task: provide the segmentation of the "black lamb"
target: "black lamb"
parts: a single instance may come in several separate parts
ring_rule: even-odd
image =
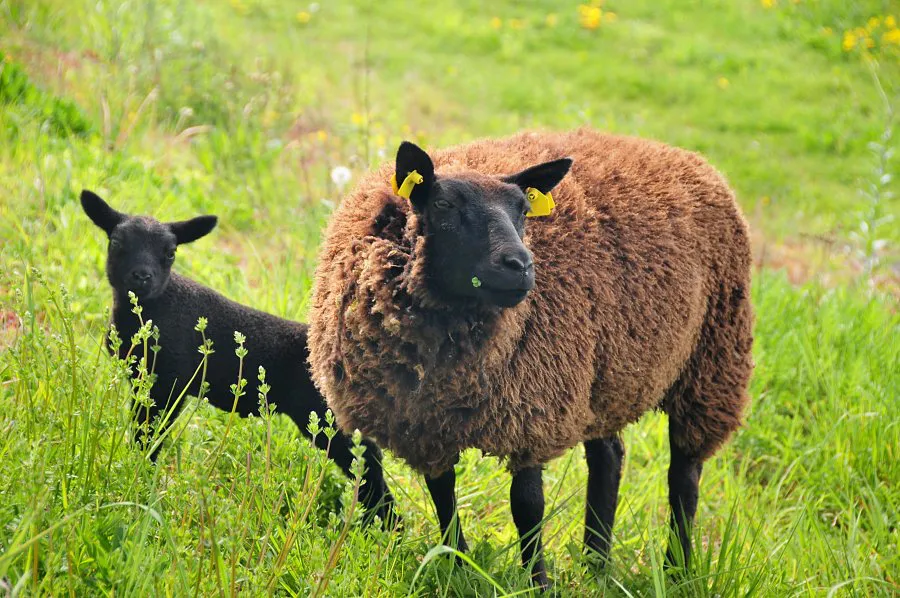
[[[128,293],[133,292],[140,302],[143,321],[151,320],[159,331],[158,350],[153,368],[156,379],[150,392],[152,406],[134,410],[136,423],[147,421],[160,436],[176,417],[184,401],[174,406],[170,417],[164,421],[156,417],[166,412],[192,378],[202,358],[197,348],[202,344],[201,333],[194,328],[201,316],[209,320],[204,333],[217,350],[208,356],[205,377],[210,386],[205,396],[212,405],[229,412],[234,406],[234,396],[230,389],[238,377],[239,359],[233,350],[235,330],[244,334],[248,351],[243,363],[244,378],[253,378],[261,365],[265,368],[269,402],[276,404],[276,410],[290,417],[305,435],[311,411],[324,418],[327,405],[311,380],[307,364],[307,324],[286,320],[232,301],[211,289],[171,271],[177,247],[207,235],[218,224],[215,216],[206,215],[179,222],[163,223],[147,216],[130,216],[115,210],[96,194],[85,189],[81,195],[81,206],[93,222],[107,234],[109,241],[106,265],[107,278],[113,290],[112,320],[121,338],[128,340],[141,328],[138,316],[133,313]],[[384,522],[394,522],[393,498],[383,477],[381,450],[369,440],[363,439],[366,469],[360,499],[369,514],[378,514]],[[321,433],[315,436],[315,444],[340,466],[346,475],[351,476],[352,441],[339,431],[330,441]],[[238,399],[235,411],[243,418],[260,410],[256,393],[248,392]],[[145,446],[149,436],[144,425],[134,434],[137,442]],[[198,395],[201,383],[198,375],[187,389],[189,394]],[[124,358],[129,348],[124,342],[119,350],[119,357]],[[158,446],[149,456],[155,462],[159,452]]]

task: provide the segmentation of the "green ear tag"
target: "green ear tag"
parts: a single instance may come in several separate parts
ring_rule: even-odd
[[[479,288],[482,284],[480,280],[477,276],[476,276],[471,279],[472,285],[475,288]]]

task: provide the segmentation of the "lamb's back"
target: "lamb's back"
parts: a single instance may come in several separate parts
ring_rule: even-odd
[[[193,377],[196,382],[189,388],[190,395],[198,392],[200,375],[194,376],[203,358],[198,350],[204,338],[212,341],[214,354],[209,355],[205,379],[211,385],[208,397],[211,403],[223,409],[230,409],[234,400],[229,387],[241,377],[247,380],[247,394],[255,397],[260,365],[266,369],[267,381],[272,388],[269,394],[270,401],[282,404],[292,401],[297,392],[312,388],[307,369],[306,325],[281,318],[240,304],[201,284],[173,273],[167,289],[160,298],[146,303],[142,316],[146,320],[151,318],[160,331],[160,349],[156,363],[159,392],[178,394]],[[236,353],[235,330],[246,337],[245,346],[247,353],[242,366]],[[207,326],[202,335],[195,327],[200,316],[207,319]],[[253,410],[253,401],[242,401],[241,416]]]

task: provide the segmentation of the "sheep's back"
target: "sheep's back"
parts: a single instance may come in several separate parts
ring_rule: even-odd
[[[526,240],[535,257],[537,284],[529,299],[527,330],[518,350],[526,359],[511,363],[510,375],[521,382],[521,411],[530,412],[535,404],[528,388],[556,389],[536,402],[542,409],[569,412],[573,425],[587,423],[575,434],[566,429],[563,437],[601,437],[613,434],[659,403],[678,376],[693,351],[710,301],[715,301],[720,287],[749,286],[749,244],[746,226],[729,187],[720,174],[697,154],[648,140],[607,135],[586,129],[565,133],[525,133],[501,140],[486,140],[436,153],[437,167],[472,168],[485,173],[508,174],[540,162],[564,156],[575,158],[571,172],[553,192],[558,209],[549,217],[528,219]],[[567,380],[568,384],[547,382],[550,375]]]
[[[210,386],[207,397],[214,406],[228,410],[232,409],[233,397],[230,387],[241,377],[247,380],[246,395],[239,403],[237,412],[244,416],[256,411],[259,366],[266,368],[267,382],[271,387],[268,398],[282,410],[288,410],[304,392],[316,396],[307,369],[306,325],[281,318],[237,303],[209,288],[174,273],[162,297],[144,304],[143,319],[152,321],[160,330],[159,344],[161,348],[156,358],[155,372],[159,375],[153,391],[165,405],[171,392],[174,398],[187,386],[189,394],[197,395],[201,375],[194,376],[203,358],[198,350],[204,338],[212,341],[213,353],[207,358],[206,379]],[[242,365],[236,353],[235,332],[244,334],[247,353]],[[129,313],[118,313],[117,321],[136,329],[136,318]],[[202,336],[195,328],[199,317],[207,318],[207,326]]]

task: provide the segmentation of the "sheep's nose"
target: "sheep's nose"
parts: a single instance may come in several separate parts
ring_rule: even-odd
[[[506,267],[518,272],[526,272],[533,267],[533,261],[530,256],[513,254],[508,254],[502,257],[502,262]]]
[[[138,269],[132,271],[131,275],[134,280],[142,283],[147,281],[151,278],[151,274],[148,270],[144,269]]]

